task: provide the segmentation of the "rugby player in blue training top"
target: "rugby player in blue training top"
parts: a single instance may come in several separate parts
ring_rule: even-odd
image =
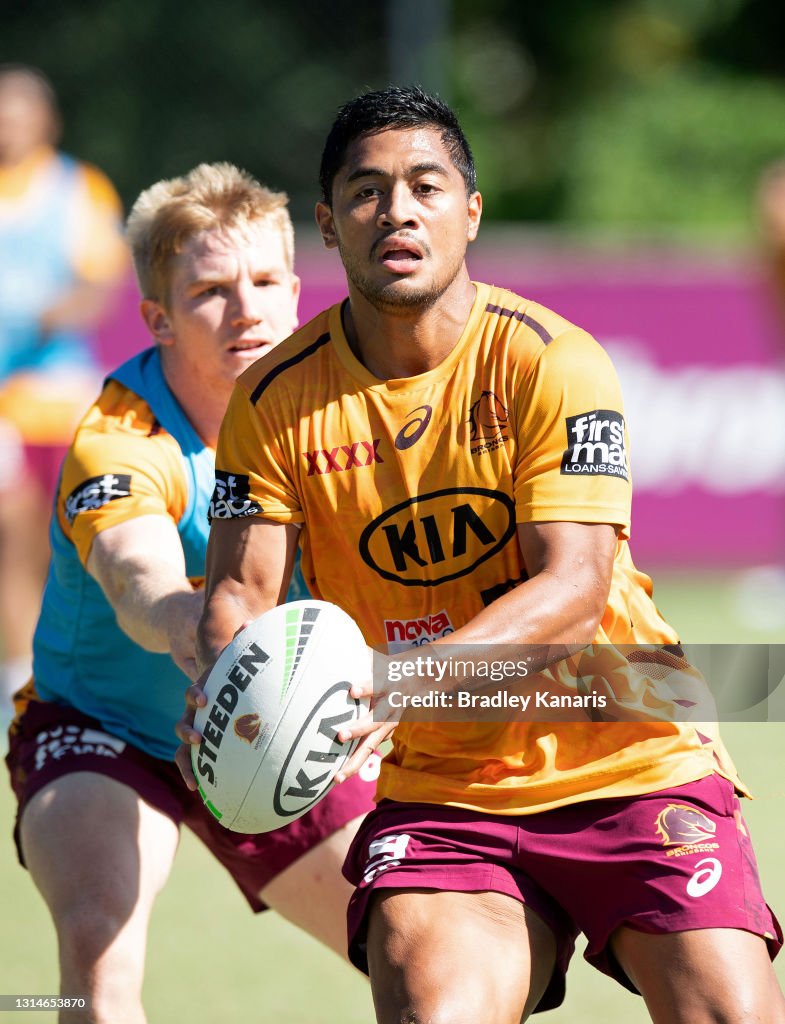
[[[201,165],[186,176],[154,185],[138,198],[127,224],[142,296],[141,313],[156,344],[111,373],[98,400],[83,419],[63,467],[52,529],[53,560],[34,646],[34,678],[18,695],[8,761],[19,806],[16,836],[19,853],[48,905],[58,934],[62,993],[91,997],[92,1013],[69,1012],[68,1021],[144,1022],[141,998],[147,930],[152,906],[171,869],[181,822],[193,830],[230,873],[255,912],[271,907],[337,951],[345,951],[344,922],[350,887],[339,871],[359,818],[371,807],[373,770],[351,788],[339,787],[307,815],[286,828],[255,838],[226,831],[182,783],[173,761],[183,689],[194,676],[194,637],[203,602],[201,589],[208,531],[207,509],[214,482],[214,444],[236,376],[295,329],[299,282],[293,271],[293,232],[284,194],[272,192],[229,164]]]

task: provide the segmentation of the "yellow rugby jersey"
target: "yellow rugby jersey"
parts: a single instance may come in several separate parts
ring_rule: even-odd
[[[615,524],[620,532],[610,596],[596,643],[676,644],[677,638],[651,602],[651,580],[634,568],[628,547],[631,489],[620,387],[608,356],[589,335],[551,311],[507,291],[477,283],[475,301],[463,334],[449,356],[436,368],[413,378],[384,381],[375,378],[353,355],[344,334],[339,304],[319,316],[243,374],[236,387],[219,438],[213,518],[257,515],[277,522],[301,524],[302,568],[312,595],[340,605],[357,621],[369,644],[391,654],[451,633],[527,576],[515,533],[518,522],[561,521]],[[457,805],[495,813],[526,813],[592,797],[616,797],[655,790],[697,779],[718,769],[715,748],[691,726],[675,722],[568,722],[402,723],[395,732],[393,750],[384,763],[376,797]],[[723,772],[737,781],[723,751]]]

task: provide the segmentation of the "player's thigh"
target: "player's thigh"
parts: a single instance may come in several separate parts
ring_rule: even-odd
[[[643,996],[655,1024],[773,1024],[785,1023],[785,1004],[763,938],[741,929],[712,928],[663,934],[649,934],[623,926],[613,936],[611,946],[615,957]]]
[[[359,817],[340,828],[306,852],[276,876],[260,893],[261,899],[288,920],[309,933],[345,958],[347,945],[346,910],[353,888],[342,875],[342,868],[347,852],[363,817]]]
[[[55,779],[33,796],[26,806],[20,824],[21,846],[29,872],[47,903],[58,928],[75,919],[94,918],[112,922],[119,928],[136,914],[146,922],[153,901],[167,879],[177,847],[179,829],[169,817],[143,801],[131,787],[95,772],[73,772]]]
[[[378,1021],[382,1024],[400,1024],[402,1020],[416,1024],[515,1024],[529,1014],[544,993],[552,974],[556,956],[556,942],[550,929],[536,913],[508,895],[496,892],[440,892],[417,890],[382,890],[373,897],[368,920],[368,961]]]

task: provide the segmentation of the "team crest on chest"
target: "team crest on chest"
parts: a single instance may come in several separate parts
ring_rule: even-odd
[[[476,456],[500,448],[509,438],[508,426],[509,422],[509,410],[493,391],[483,390],[478,399],[470,406],[468,423],[470,430],[471,454]]]

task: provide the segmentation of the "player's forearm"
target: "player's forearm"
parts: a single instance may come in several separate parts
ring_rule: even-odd
[[[584,577],[566,579],[550,572],[542,572],[496,600],[461,628],[430,645],[428,651],[438,656],[439,649],[460,646],[461,659],[470,662],[483,662],[489,659],[517,661],[525,654],[529,660],[529,672],[536,672],[593,642],[607,603],[608,589],[604,581],[588,574]],[[461,679],[455,679],[455,686],[461,685]]]
[[[202,593],[194,591],[188,579],[174,567],[164,566],[152,571],[149,566],[130,563],[119,568],[112,584],[104,587],[120,626],[129,637],[146,650],[157,653],[172,653],[173,638],[178,638],[187,631],[189,621],[195,623],[200,613],[203,601]]]

